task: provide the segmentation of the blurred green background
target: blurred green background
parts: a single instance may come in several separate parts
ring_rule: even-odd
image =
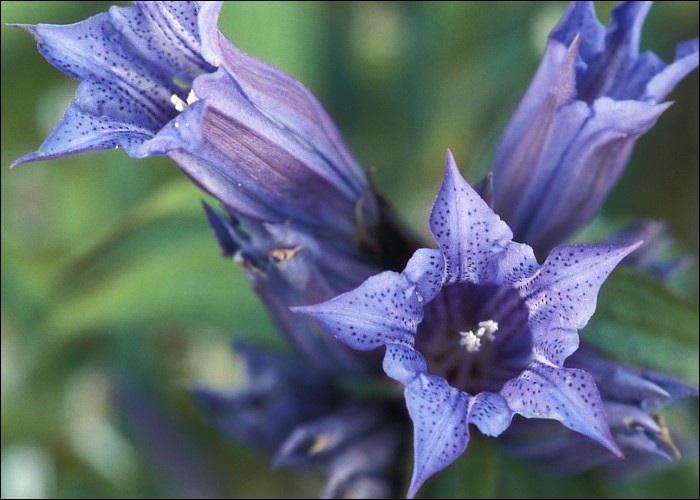
[[[199,412],[186,391],[195,383],[226,388],[241,383],[240,369],[228,348],[233,334],[280,350],[286,348],[238,269],[220,256],[201,209],[202,194],[172,165],[161,159],[132,160],[121,151],[100,152],[6,169],[14,159],[38,148],[72,98],[76,83],[42,60],[30,36],[4,23],[72,23],[109,8],[108,2],[2,2],[2,465],[2,497],[294,497],[317,496],[323,478],[313,471],[270,471],[268,458],[222,438]],[[567,5],[563,2],[425,3],[229,2],[224,8],[219,26],[241,48],[288,71],[311,88],[330,111],[362,164],[376,168],[376,183],[412,227],[427,235],[427,217],[441,178],[446,147],[451,148],[467,180],[476,181],[486,172],[498,136],[536,69],[547,35]],[[677,102],[639,143],[624,177],[589,234],[596,234],[640,216],[665,219],[678,243],[675,250],[698,256],[698,71],[693,72],[670,97]],[[687,403],[691,415],[677,424],[692,436],[690,459],[643,477],[613,483],[593,474],[570,479],[553,479],[501,454],[483,439],[440,479],[440,493],[455,496],[610,497],[698,497],[697,400]],[[661,2],[652,9],[641,44],[670,61],[675,43],[698,34],[698,2]],[[697,269],[695,265],[676,285],[676,298],[697,319]],[[680,348],[694,354],[695,363],[679,374],[697,384],[697,323]],[[653,367],[674,365],[673,348],[657,355],[652,344],[641,346]],[[476,483],[453,472],[457,467],[490,469]],[[612,3],[599,3],[600,16],[607,24]]]

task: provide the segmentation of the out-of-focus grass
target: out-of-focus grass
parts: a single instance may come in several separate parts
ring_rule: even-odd
[[[320,479],[313,473],[270,472],[267,458],[222,439],[201,416],[185,392],[192,383],[231,384],[240,382],[240,373],[226,349],[232,333],[284,349],[272,323],[235,266],[219,256],[200,207],[203,196],[174,166],[161,159],[132,160],[121,151],[109,151],[27,165],[8,172],[12,160],[38,147],[73,96],[75,83],[44,62],[28,35],[3,23],[72,23],[110,7],[106,2],[2,2],[2,242],[2,497],[24,493],[30,496],[316,496]],[[331,112],[362,164],[376,168],[375,181],[415,230],[426,233],[428,212],[441,178],[445,148],[451,148],[468,179],[475,181],[486,171],[495,141],[536,67],[546,34],[564,9],[565,3],[394,3],[235,2],[225,5],[220,26],[243,49],[292,73],[311,88]],[[678,102],[640,142],[624,177],[604,208],[612,221],[641,216],[667,218],[683,249],[698,256],[698,76],[696,70],[670,97]],[[697,2],[663,2],[653,8],[644,31],[643,45],[670,60],[675,42],[697,35]],[[645,495],[650,483],[669,496],[698,496],[696,463],[609,490],[608,483],[597,483],[592,493],[601,496]],[[171,445],[158,448],[144,431],[152,421],[161,422]],[[538,495],[546,481],[528,470],[513,475],[530,479],[520,493]],[[552,495],[572,496],[583,481],[552,481]],[[686,280],[691,298],[697,299],[697,267]],[[494,484],[508,480],[507,470],[492,474]],[[518,467],[494,458],[491,467]],[[611,3],[600,6],[606,22]]]

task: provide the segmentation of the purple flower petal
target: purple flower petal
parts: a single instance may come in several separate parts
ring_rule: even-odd
[[[224,204],[238,213],[255,216],[259,209],[252,210],[247,207],[248,199],[275,200],[267,205],[279,214],[267,220],[299,220],[311,225],[332,227],[339,233],[353,233],[356,229],[355,211],[357,201],[367,190],[353,188],[341,181],[332,169],[333,164],[308,147],[298,136],[273,122],[243,95],[239,91],[237,82],[224,70],[198,78],[194,87],[196,94],[206,105],[196,125],[187,128],[179,126],[180,134],[188,133],[188,137],[180,140],[188,146],[181,147],[197,158],[209,160],[205,162],[178,161],[181,168]],[[252,194],[242,198],[242,194]]]
[[[512,239],[512,234],[507,226],[488,206],[467,182],[461,176],[451,152],[447,151],[446,172],[440,191],[434,204],[430,219],[430,227],[443,255],[445,270],[444,284],[466,281],[479,284],[488,278],[488,270],[497,253]]]
[[[559,22],[549,35],[550,40],[555,40],[568,48],[577,36],[581,39],[580,49],[581,57],[584,61],[588,61],[604,50],[606,28],[597,20],[594,4],[590,1],[578,1],[571,3]],[[547,51],[556,45],[548,44]]]
[[[501,392],[512,410],[528,418],[545,418],[557,420],[570,429],[596,440],[618,456],[623,456],[611,436],[601,398],[592,376],[583,370],[556,367],[535,361],[517,378],[506,383]]]
[[[577,331],[585,326],[595,310],[599,288],[610,273],[623,258],[640,245],[638,244],[627,246],[591,245],[573,245],[559,247],[553,250],[545,263],[531,280],[523,282],[520,286],[521,294],[525,299],[530,312],[529,321],[533,336],[533,351],[543,359],[560,366],[579,347],[579,341]]]
[[[445,279],[444,272],[444,263],[442,253],[438,250],[422,248],[416,251],[407,264],[403,274],[407,279],[415,284],[418,292],[422,300],[428,302],[432,300],[442,287]]]
[[[422,318],[423,311],[416,294],[416,286],[399,273],[387,271],[369,278],[357,288],[323,303],[311,306],[293,307],[293,311],[309,315],[321,322],[334,336],[354,348],[361,350],[372,350],[388,342],[402,342],[412,346],[417,325]]]
[[[363,172],[357,163],[334,123],[323,107],[311,92],[299,82],[284,72],[264,62],[245,53],[232,44],[216,29],[209,28],[202,31],[203,54],[213,65],[221,64],[236,82],[243,96],[272,122],[289,131],[318,156],[328,161],[328,171],[337,176],[339,184],[352,187],[355,192],[364,193],[368,186]],[[213,13],[205,10],[204,15],[213,18]],[[211,7],[210,11],[216,11],[219,7]]]
[[[591,219],[598,210],[621,174],[637,139],[652,127],[670,104],[652,104],[634,101],[617,101],[607,98],[599,98],[590,109],[578,101],[560,109],[554,123],[551,140],[542,147],[543,165],[533,174],[532,186],[525,203],[521,205],[517,219],[521,238],[527,242],[536,241],[542,248],[551,248],[571,234],[573,228],[578,228]]]
[[[122,146],[131,154],[138,156],[137,148],[153,136],[178,113],[170,102],[174,94],[185,100],[189,91],[175,81],[190,85],[196,76],[214,69],[200,56],[196,30],[197,7],[192,4],[160,2],[157,6],[148,1],[127,8],[113,7],[109,13],[99,14],[79,23],[64,26],[43,24],[32,26],[20,25],[37,39],[39,50],[50,63],[72,77],[81,80],[75,99],[59,124],[38,151],[14,161],[13,165],[88,151]]]
[[[425,359],[422,354],[410,345],[390,342],[386,344],[386,351],[383,363],[383,368],[386,374],[404,385],[408,385],[421,374],[427,373],[427,367]]]
[[[493,161],[494,183],[494,204],[496,212],[503,216],[515,230],[517,241],[524,241],[519,234],[519,226],[525,223],[525,216],[531,209],[527,207],[539,199],[531,191],[542,188],[542,183],[555,167],[549,158],[559,156],[576,132],[589,113],[584,103],[568,104],[566,113],[557,110],[566,105],[575,96],[575,65],[580,39],[576,38],[569,47],[555,44],[548,47],[538,72],[503,133]],[[547,151],[547,144],[553,145],[555,151]]]
[[[699,41],[697,37],[694,39],[678,44],[676,51],[675,61],[658,73],[650,80],[646,86],[644,99],[657,102],[665,98],[684,77],[693,70],[698,67],[699,61]]]
[[[633,90],[639,89],[638,80],[634,75],[635,59],[638,55],[642,25],[651,6],[651,2],[623,2],[613,10],[612,21],[605,38],[605,49],[594,56],[590,61],[585,61],[589,65],[579,83],[579,98],[589,102],[600,96],[608,96],[618,99],[631,99],[640,98],[634,91],[630,92],[630,83]]]
[[[450,386],[444,378],[427,374],[421,374],[406,385],[405,394],[407,407],[414,423],[414,471],[408,494],[408,498],[413,498],[420,487],[430,476],[448,466],[465,451],[469,440],[468,424],[475,423],[483,433],[492,436],[500,435],[509,426],[512,414],[505,401],[500,395],[486,392],[473,397]]]
[[[414,470],[408,494],[408,498],[413,498],[420,487],[430,476],[446,467],[464,452],[469,440],[469,433],[467,416],[470,396],[449,386],[443,377],[422,374],[406,387],[405,392],[406,403],[414,426]]]
[[[378,426],[381,421],[381,417],[371,406],[353,405],[333,413],[320,419],[316,419],[299,425],[292,431],[278,452],[273,462],[273,467],[304,465],[323,462],[330,455],[335,454],[354,440]]]
[[[559,247],[553,250],[539,271],[531,280],[520,287],[521,293],[527,302],[531,313],[530,322],[538,332],[545,332],[549,329],[559,327],[580,329],[585,326],[595,310],[597,294],[600,287],[609,274],[622,259],[639,246],[642,242],[628,246],[592,245],[569,245]]]

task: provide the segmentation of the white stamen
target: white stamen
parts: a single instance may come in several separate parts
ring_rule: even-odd
[[[471,331],[465,332],[459,332],[462,337],[459,342],[461,346],[465,347],[468,352],[479,352],[481,345],[481,339]]]
[[[482,327],[485,331],[486,339],[491,342],[495,340],[495,333],[498,329],[498,323],[492,320],[488,320],[480,323],[478,325],[481,331]]]
[[[170,101],[174,106],[177,111],[181,112],[185,110],[188,106],[199,100],[192,89],[191,89],[187,97],[185,102],[179,96],[175,94],[171,95]]]
[[[199,99],[195,94],[193,90],[194,89],[191,89],[186,99],[187,106],[188,105],[190,105],[199,100]]]
[[[494,334],[498,329],[498,324],[492,320],[478,322],[478,328],[476,332],[471,331],[459,332],[462,338],[460,339],[459,344],[467,349],[468,352],[479,352],[481,347],[481,340],[485,337],[487,341],[492,342],[496,339]]]
[[[170,99],[171,102],[174,106],[177,111],[181,112],[185,110],[187,106],[187,103],[180,98],[180,97],[175,94],[173,94]]]

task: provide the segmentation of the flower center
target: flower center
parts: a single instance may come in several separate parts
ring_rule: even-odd
[[[487,341],[491,342],[495,340],[495,336],[494,334],[498,329],[498,324],[492,320],[484,321],[478,323],[479,327],[475,334],[472,330],[465,332],[458,332],[462,337],[459,342],[462,346],[466,348],[468,352],[478,352],[481,347],[481,338],[485,336]]]
[[[425,356],[430,373],[441,375],[454,387],[472,394],[484,391],[498,392],[507,380],[519,376],[532,360],[532,336],[528,324],[528,309],[515,289],[493,285],[476,285],[467,283],[447,286],[425,307],[425,316],[418,328],[416,346]]]

